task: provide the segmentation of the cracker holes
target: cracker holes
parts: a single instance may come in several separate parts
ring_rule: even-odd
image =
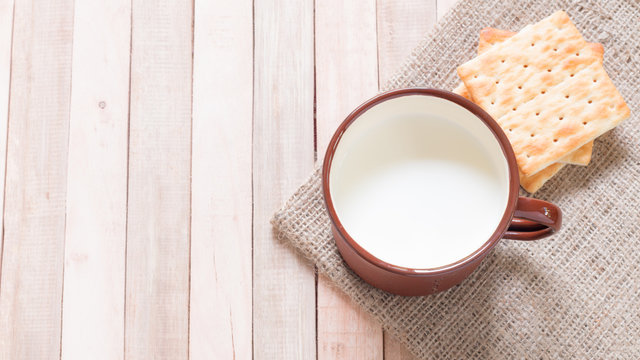
[[[526,64],[524,64],[523,67],[526,68],[529,66]]]
[[[518,90],[519,88],[521,91],[522,87],[523,86],[518,86]]]
[[[531,43],[531,46],[534,47],[535,45],[535,43]]]
[[[570,74],[570,77],[574,77],[575,74],[571,73],[573,74]]]
[[[561,116],[557,119],[560,121],[561,121],[565,118],[562,116]]]
[[[588,100],[587,104],[588,102],[588,104],[592,104],[593,101],[592,100]]]
[[[531,157],[530,154],[526,154],[526,157],[529,158]]]
[[[585,121],[581,123],[584,125],[582,126],[585,126],[589,123]]]
[[[580,53],[579,52],[574,55],[576,56],[580,56]]]
[[[493,99],[491,102],[491,105],[494,105],[495,103],[495,102]]]
[[[597,79],[593,79],[593,82],[596,83],[597,81]]]
[[[558,140],[556,137],[554,140],[553,138],[553,141],[554,143],[559,141]]]
[[[556,48],[554,48],[553,51],[556,52],[559,50]]]
[[[530,137],[535,137],[535,135],[536,134],[532,133],[531,132]]]
[[[547,69],[547,72],[551,72],[553,70],[551,69]]]
[[[541,93],[541,94],[545,94],[546,92],[546,90],[542,90]]]
[[[474,74],[474,78],[478,78],[478,77],[477,73],[475,76]]]
[[[535,115],[538,116],[540,115],[540,112],[536,112]]]
[[[496,80],[495,83],[496,85],[499,84],[500,80]]]
[[[569,99],[570,95],[566,94],[568,95],[565,95],[565,99]]]
[[[515,107],[511,109],[513,110],[511,111],[516,111],[517,109],[517,107]]]
[[[508,131],[511,132],[514,130],[511,128],[509,128]]]

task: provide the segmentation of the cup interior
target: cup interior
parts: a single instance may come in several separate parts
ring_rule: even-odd
[[[389,264],[410,269],[434,269],[449,265],[472,254],[486,243],[496,231],[504,217],[510,197],[510,169],[506,156],[494,132],[477,116],[466,108],[445,98],[427,95],[414,94],[391,98],[376,104],[360,113],[348,126],[335,146],[329,170],[329,185],[331,200],[340,224],[352,239],[372,256]]]

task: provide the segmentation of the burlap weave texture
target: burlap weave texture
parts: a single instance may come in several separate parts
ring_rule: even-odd
[[[560,206],[564,214],[563,230],[554,237],[535,242],[502,241],[475,272],[460,285],[442,293],[425,297],[405,297],[393,295],[369,286],[345,266],[333,241],[321,194],[319,171],[314,172],[310,178],[274,216],[273,223],[279,237],[311,261],[354,301],[368,311],[390,332],[404,343],[414,354],[424,359],[497,358],[543,358],[640,359],[640,117],[640,93],[637,83],[640,79],[640,4],[628,1],[498,1],[462,0],[429,34],[385,88],[423,86],[451,89],[457,84],[456,66],[475,56],[479,30],[487,26],[516,31],[561,9],[567,11],[587,40],[605,45],[605,68],[632,110],[632,117],[596,141],[590,166],[567,166],[534,195]]]

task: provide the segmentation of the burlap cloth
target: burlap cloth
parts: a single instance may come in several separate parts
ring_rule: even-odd
[[[554,237],[534,242],[502,241],[475,272],[460,285],[442,293],[424,297],[405,297],[393,295],[369,286],[345,266],[333,241],[320,190],[321,181],[317,170],[276,215],[272,220],[279,237],[293,246],[350,297],[378,320],[384,328],[406,345],[410,351],[421,358],[540,358],[639,359],[640,355],[640,165],[639,133],[640,95],[637,83],[640,78],[640,16],[638,3],[619,1],[489,1],[473,0],[460,2],[435,28],[415,50],[386,88],[426,86],[450,89],[458,83],[455,66],[475,56],[479,29],[488,26],[517,31],[527,24],[539,21],[559,9],[566,10],[588,41],[601,42],[605,47],[605,67],[632,110],[632,117],[596,141],[593,159],[588,167],[568,166],[534,195],[558,204],[564,212],[563,229]]]

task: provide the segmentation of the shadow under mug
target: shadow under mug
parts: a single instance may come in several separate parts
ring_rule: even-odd
[[[462,97],[444,90],[421,88],[408,88],[382,93],[367,101],[352,112],[337,129],[330,142],[324,160],[322,170],[322,189],[326,206],[331,222],[332,230],[337,247],[348,266],[366,282],[376,287],[391,293],[408,296],[426,295],[445,290],[460,283],[476,269],[480,263],[500,239],[535,240],[551,235],[561,227],[561,210],[551,203],[533,198],[519,197],[519,175],[515,155],[507,137],[495,120],[477,105]],[[469,255],[445,266],[424,269],[410,268],[394,265],[375,257],[350,236],[338,217],[331,194],[330,177],[332,163],[337,148],[347,129],[362,115],[375,106],[395,98],[414,95],[432,97],[456,104],[465,109],[472,114],[489,129],[499,144],[508,166],[509,188],[506,208],[498,225],[492,235],[478,248]]]

